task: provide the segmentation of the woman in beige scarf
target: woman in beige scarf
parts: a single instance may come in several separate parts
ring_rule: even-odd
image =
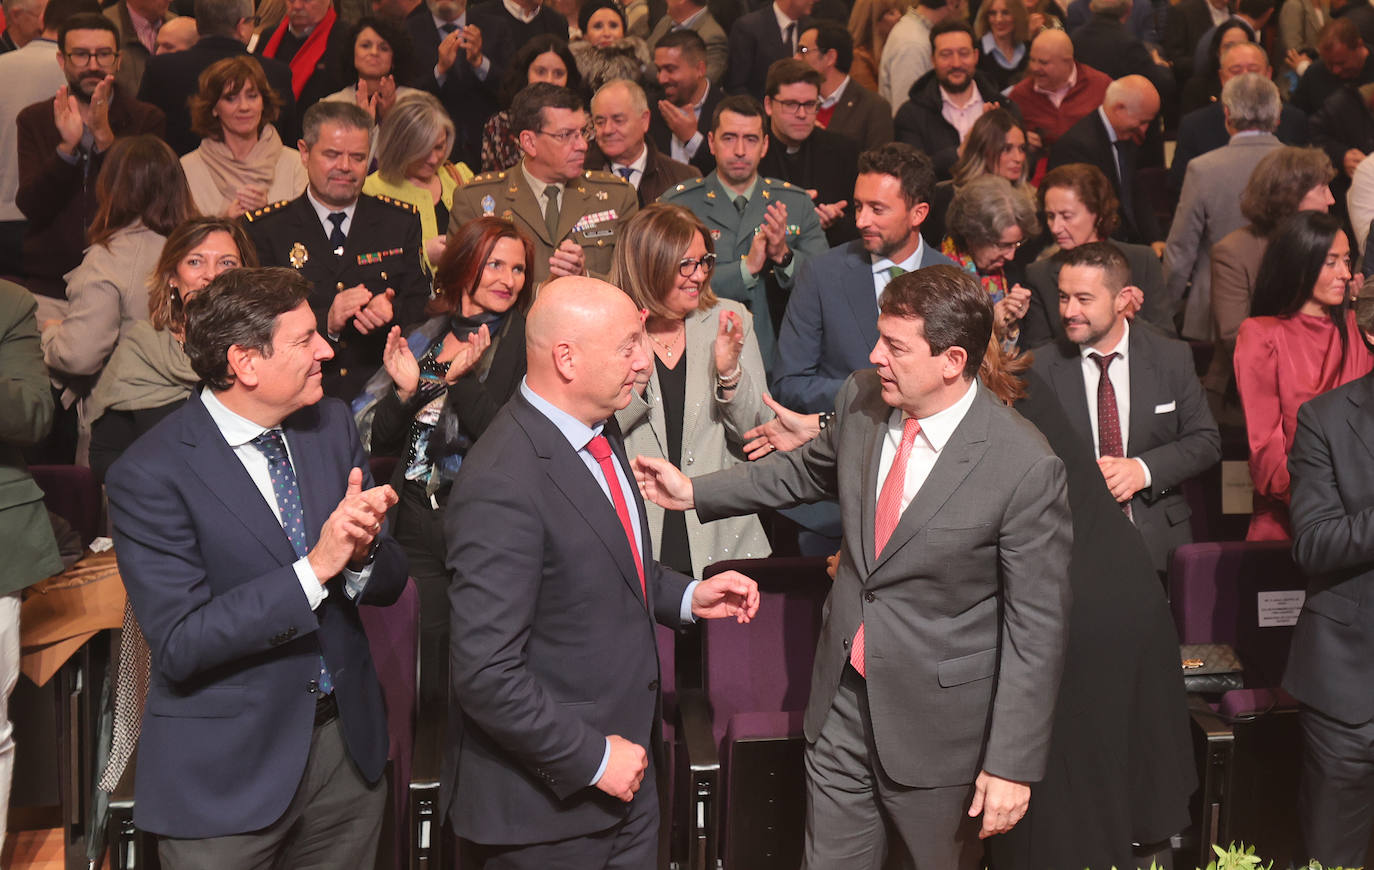
[[[268,204],[297,197],[306,188],[307,176],[298,151],[284,146],[273,124],[281,104],[256,59],[246,55],[224,59],[208,67],[200,76],[198,93],[190,99],[192,128],[204,137],[200,146],[180,159],[196,206],[201,214],[234,218]]]

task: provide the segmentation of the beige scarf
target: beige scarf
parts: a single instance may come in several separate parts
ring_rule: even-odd
[[[202,140],[199,150],[213,182],[221,195],[229,202],[234,202],[240,189],[246,185],[252,185],[266,191],[270,189],[274,178],[276,165],[281,156],[282,142],[275,128],[269,124],[264,126],[258,141],[243,161],[235,158],[229,147],[223,141],[206,138]]]

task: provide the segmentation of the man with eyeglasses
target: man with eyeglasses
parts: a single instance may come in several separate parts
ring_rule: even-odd
[[[640,207],[654,202],[666,191],[678,183],[698,177],[701,173],[693,167],[665,156],[647,136],[651,118],[646,93],[637,83],[626,79],[615,79],[603,84],[591,100],[592,122],[597,140],[589,146],[586,164],[588,168],[603,170],[623,178],[636,188]]]
[[[54,98],[45,98],[23,109],[17,118],[19,181],[15,202],[29,222],[22,247],[25,283],[32,291],[59,299],[65,296],[65,274],[80,264],[86,244],[86,232],[96,211],[95,182],[106,152],[117,137],[147,133],[162,137],[166,118],[158,108],[136,100],[114,81],[120,62],[117,28],[103,15],[88,12],[69,16],[58,34],[57,61],[67,81]]]
[[[849,138],[819,127],[817,121],[820,99],[821,75],[803,60],[788,58],[775,62],[769,69],[764,107],[769,117],[769,146],[760,163],[759,171],[764,175],[781,179],[805,190],[812,197],[829,246],[839,245],[858,237],[851,211],[848,206],[855,180],[858,148]]]
[[[979,117],[991,108],[1001,106],[1019,118],[1019,112],[1013,104],[998,92],[994,84],[977,69],[979,54],[976,37],[971,26],[962,20],[950,19],[935,25],[930,32],[933,68],[912,85],[906,101],[898,110],[894,122],[896,140],[913,145],[931,156],[938,178],[947,180],[958,157],[958,149]]]
[[[449,233],[480,216],[497,216],[512,222],[535,244],[534,279],[536,285],[552,277],[580,276],[605,277],[611,270],[613,253],[625,222],[639,209],[636,188],[621,177],[607,172],[585,169],[587,115],[581,97],[569,89],[548,83],[534,83],[517,94],[509,113],[524,157],[519,164],[504,171],[483,173],[455,192],[450,217]]]

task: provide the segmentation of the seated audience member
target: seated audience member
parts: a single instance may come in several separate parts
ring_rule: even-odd
[[[1311,139],[1313,144],[1326,152],[1338,174],[1332,187],[1339,206],[1343,207],[1355,171],[1367,155],[1374,152],[1374,112],[1371,108],[1370,96],[1374,89],[1347,82],[1336,87],[1310,119]]]
[[[775,398],[786,407],[807,413],[832,410],[840,387],[852,372],[871,367],[868,356],[877,340],[878,299],[893,277],[928,266],[952,262],[933,245],[923,242],[920,230],[928,215],[936,179],[928,157],[910,145],[891,143],[860,155],[853,199],[856,222],[860,238],[815,256],[801,270],[787,304],[778,339],[777,361],[771,382]]]
[[[376,125],[380,125],[397,100],[421,92],[400,82],[413,81],[410,41],[407,33],[385,19],[368,16],[360,19],[348,29],[337,65],[346,85],[321,99],[354,103],[367,111]]]
[[[1328,185],[1335,174],[1328,159],[1319,149],[1286,146],[1271,152],[1256,166],[1240,198],[1241,213],[1249,223],[1222,238],[1211,250],[1211,312],[1215,345],[1209,369],[1203,379],[1214,415],[1223,425],[1244,427],[1244,417],[1237,397],[1233,366],[1236,336],[1242,322],[1251,315],[1251,303],[1259,277],[1259,272],[1268,244],[1285,219],[1301,211],[1326,211],[1335,202]]]
[[[1161,57],[1127,29],[1124,22],[1131,13],[1133,0],[1091,0],[1091,19],[1071,33],[1077,59],[1116,80],[1131,76],[1141,76],[1147,79],[1164,98],[1172,99],[1176,91],[1174,76]]]
[[[1301,77],[1291,96],[1292,104],[1310,116],[1318,111],[1328,97],[1346,83],[1357,87],[1374,82],[1374,63],[1369,49],[1363,41],[1358,28],[1350,20],[1338,18],[1330,21],[1323,27],[1318,37],[1317,48],[1319,59],[1311,63]]]
[[[177,157],[166,144],[148,134],[116,140],[109,152],[94,186],[99,206],[90,231],[91,245],[79,266],[68,276],[66,313],[63,318],[42,324],[44,360],[56,379],[68,387],[63,400],[68,407],[75,398],[85,396],[118,343],[134,324],[149,317],[149,284],[169,232],[195,213]]]
[[[305,192],[296,198],[245,214],[247,232],[263,265],[295,267],[311,284],[310,305],[317,318],[320,334],[329,339],[333,358],[323,364],[323,387],[327,395],[352,399],[380,365],[387,331],[392,324],[406,327],[419,322],[430,293],[430,279],[423,263],[421,224],[415,206],[391,198],[361,195],[368,157],[371,119],[363,109],[352,103],[323,101],[307,110],[300,152],[309,179]]]
[[[629,454],[659,457],[679,465],[687,456],[704,473],[740,464],[744,432],[774,416],[763,402],[766,378],[749,312],[737,301],[719,299],[710,289],[710,279],[717,260],[708,229],[694,214],[681,206],[658,203],[637,214],[626,226],[623,244],[618,248],[611,282],[625,290],[639,308],[648,311],[645,329],[655,361],[645,383],[638,383],[628,406],[615,414]],[[698,577],[709,564],[726,559],[766,557],[772,551],[757,515],[750,514],[706,525],[691,511],[666,511],[651,502],[645,502],[654,553],[661,564]]]
[[[1215,73],[1215,66],[1220,56],[1230,45],[1237,44],[1236,37],[1221,37],[1222,32],[1238,26],[1245,32],[1245,40],[1257,43],[1261,42],[1261,35],[1273,14],[1276,0],[1235,0],[1232,13],[1227,20],[1216,25],[1202,37],[1194,51],[1194,82],[1200,78],[1195,72],[1210,68],[1210,72]]]
[[[1040,259],[1026,267],[1026,281],[1032,291],[1027,313],[1022,322],[1020,347],[1024,350],[1033,349],[1049,342],[1064,340],[1064,327],[1059,314],[1060,288],[1058,278],[1062,260],[1059,255],[1085,244],[1108,241],[1119,219],[1118,204],[1110,183],[1097,167],[1086,164],[1066,164],[1047,173],[1038,190],[1039,204],[1054,244],[1043,252]],[[1128,316],[1136,315],[1170,337],[1174,335],[1173,312],[1165,303],[1165,280],[1159,257],[1148,246],[1114,242],[1116,248],[1126,259],[1130,273],[1127,292]]]
[[[857,234],[848,204],[855,178],[858,149],[851,138],[817,127],[816,120],[819,103],[820,75],[804,61],[792,57],[775,62],[769,71],[764,107],[769,119],[768,142],[759,166],[760,174],[787,182],[812,194],[828,244],[834,246],[853,239]]]
[[[1188,506],[1179,486],[1220,460],[1220,439],[1185,345],[1127,317],[1132,302],[1124,291],[1131,276],[1128,262],[1111,242],[1096,242],[1078,246],[1060,256],[1059,311],[1066,338],[1037,352],[1032,366],[1053,390],[1083,440],[1096,447],[1099,468],[1110,492],[1141,532],[1157,572],[1164,574],[1173,548],[1191,541]],[[1121,407],[1154,409],[1152,414],[1118,412]]]
[[[1029,23],[1025,6],[1022,0],[988,0],[979,6],[974,26],[981,50],[978,67],[998,91],[1004,92],[1024,76],[1028,61]]]
[[[1323,3],[1318,0],[1297,0],[1280,4],[1278,16],[1278,36],[1275,48],[1277,57],[1288,58],[1291,51],[1307,57],[1316,57],[1318,35],[1327,18],[1328,3]]]
[[[517,47],[526,46],[533,40],[543,36],[553,36],[567,43],[570,37],[569,21],[550,6],[545,6],[537,0],[511,0],[509,5],[504,2],[497,4],[481,4],[482,17],[476,23],[491,19],[496,19],[509,34],[510,44]]]
[[[1026,76],[1010,89],[1009,98],[1022,115],[1034,178],[1042,174],[1049,151],[1073,125],[1096,110],[1104,100],[1110,77],[1074,59],[1073,41],[1062,30],[1046,29],[1032,41],[1028,53],[1029,61]]]
[[[171,0],[119,0],[104,10],[105,17],[117,28],[119,35],[117,47],[120,55],[120,67],[115,73],[116,81],[128,94],[133,95],[138,93],[145,69],[156,48],[156,38],[161,27],[176,16],[170,10]]]
[[[168,235],[148,282],[148,319],[133,322],[114,350],[89,398],[88,413],[91,424],[90,462],[97,479],[103,481],[106,471],[128,446],[183,403],[199,381],[184,350],[185,334],[185,305],[216,276],[231,268],[258,266],[255,253],[239,222],[220,217],[199,217],[182,222]]]
[[[848,30],[851,35],[853,47],[853,60],[849,72],[855,83],[875,94],[879,94],[879,63],[885,43],[894,26],[902,17],[909,4],[908,0],[855,0],[848,22]]]
[[[1183,308],[1182,337],[1202,341],[1211,340],[1210,250],[1215,243],[1247,222],[1240,209],[1241,195],[1254,169],[1266,155],[1282,146],[1273,131],[1277,128],[1281,103],[1277,87],[1268,79],[1253,73],[1230,79],[1221,95],[1228,129],[1233,137],[1228,145],[1194,159],[1188,169],[1171,225],[1163,260],[1166,277],[1166,304],[1171,312]]]
[[[1005,178],[1027,196],[1033,196],[1033,189],[1026,183],[1027,167],[1026,133],[1014,116],[1004,109],[994,108],[983,114],[975,123],[959,149],[960,155],[951,172],[951,179],[937,183],[930,211],[922,225],[922,234],[927,243],[938,248],[943,243],[946,233],[946,215],[956,192],[973,179],[990,175]]]
[[[232,269],[218,277],[186,307],[186,353],[206,386],[122,454],[106,478],[120,576],[153,656],[141,729],[135,791],[139,829],[157,834],[162,867],[235,863],[251,852],[270,865],[342,867],[376,853],[387,792],[384,774],[388,745],[384,703],[357,607],[391,605],[406,585],[405,557],[381,527],[396,495],[387,486],[373,487],[365,455],[345,405],[322,398],[318,367],[331,351],[307,303],[308,281],[293,269]]]
[[[1290,492],[1288,462],[1299,407],[1312,398],[1369,373],[1374,363],[1350,308],[1350,247],[1338,220],[1321,212],[1305,211],[1288,218],[1273,235],[1262,260],[1249,315],[1237,332],[1234,355],[1235,379],[1245,417],[1255,504],[1246,540],[1289,540],[1291,536],[1288,508]]]
[[[908,98],[913,84],[933,68],[931,35],[934,27],[943,21],[960,16],[964,10],[958,0],[916,0],[893,25],[879,55],[879,94],[888,101],[895,115]]]
[[[1140,166],[1140,147],[1160,110],[1159,93],[1149,81],[1139,75],[1113,81],[1107,89],[1102,106],[1095,112],[1084,117],[1062,136],[1051,151],[1048,165],[1050,169],[1070,163],[1086,163],[1096,166],[1111,182],[1120,204],[1120,220],[1114,239],[1149,245],[1162,255],[1164,246],[1163,237],[1147,191],[1139,182],[1137,171]]]
[[[173,53],[187,50],[198,41],[198,36],[195,18],[189,16],[182,16],[170,19],[158,30],[155,45],[154,56]]]
[[[247,54],[215,62],[202,73],[200,91],[191,98],[192,129],[204,137],[199,147],[180,158],[196,209],[201,215],[235,217],[275,202],[296,197],[304,190],[308,179],[296,148],[285,147],[273,123],[280,108],[279,97],[269,86],[257,60]]]
[[[44,3],[32,0],[12,0],[4,9],[4,28],[0,35],[0,55],[20,49],[40,36],[43,28]]]
[[[401,458],[392,484],[400,499],[392,520],[421,597],[420,700],[425,715],[443,715],[448,700],[448,574],[442,523],[454,477],[468,450],[501,407],[516,392],[526,371],[525,316],[532,298],[532,245],[509,221],[483,216],[458,228],[435,273],[438,292],[428,309],[429,318],[404,337],[397,326],[388,335],[383,371],[378,372],[363,395],[372,408],[370,447],[372,454]]]
[[[1204,63],[1182,89],[1179,101],[1179,112],[1185,115],[1218,101],[1222,85],[1220,78],[1221,57],[1235,47],[1244,44],[1255,44],[1251,31],[1238,19],[1230,19],[1209,34],[1207,49],[1203,56]]]
[[[19,112],[27,106],[41,100],[48,100],[66,81],[62,68],[54,59],[59,31],[67,18],[78,12],[99,12],[95,0],[53,0],[41,9],[44,20],[42,33],[21,48],[0,54],[0,80],[7,84],[0,92],[0,275],[18,276],[24,273],[22,247],[26,226],[24,215],[15,202],[20,177],[16,123]]]
[[[821,21],[804,31],[799,41],[798,56],[820,74],[820,103],[817,113],[817,126],[849,138],[861,151],[878,147],[893,140],[893,124],[891,107],[880,96],[854,81],[850,75],[853,55],[852,40],[848,30],[834,22]]]
[[[705,43],[694,31],[678,29],[665,36],[653,50],[658,83],[665,95],[657,102],[651,121],[650,134],[660,150],[674,160],[692,165],[704,174],[715,169],[715,161],[707,144],[716,107],[724,97],[724,91],[707,76]]]
[[[518,46],[511,42],[508,29],[491,8],[468,10],[466,0],[424,0],[405,16],[403,23],[411,39],[416,73],[415,86],[429,91],[439,98],[455,127],[455,139],[448,159],[474,167],[481,166],[482,129],[488,118],[500,110],[499,91],[503,76]]]
[[[1368,3],[1362,3],[1357,0],[1329,0],[1328,4],[1330,16],[1332,20],[1343,19],[1353,22],[1360,33],[1362,39],[1367,45],[1374,44],[1374,8],[1370,8]]]
[[[802,188],[760,175],[759,165],[769,146],[763,110],[753,98],[738,95],[725,98],[715,110],[710,145],[718,167],[704,178],[685,182],[668,191],[660,201],[688,207],[709,229],[722,266],[713,276],[712,288],[716,295],[743,303],[751,314],[761,356],[767,368],[774,360],[777,324],[782,315],[784,294],[791,291],[803,263],[828,249],[815,206]]]
[[[159,109],[136,100],[112,78],[120,63],[115,26],[105,17],[90,12],[69,16],[58,36],[58,61],[67,82],[54,99],[44,99],[23,109],[16,118],[19,183],[14,200],[28,222],[22,250],[27,287],[35,292],[60,298],[66,274],[79,264],[88,243],[87,232],[98,206],[90,180],[98,175],[109,147],[119,137],[148,133],[159,137],[164,131],[164,117]]]
[[[453,165],[445,159],[453,151],[454,126],[438,99],[425,92],[417,92],[398,100],[381,125],[376,148],[377,169],[364,180],[363,194],[381,196],[412,205],[419,214],[425,266],[431,273],[443,252],[455,190],[474,176],[464,164]]]
[[[589,145],[586,167],[618,175],[636,188],[640,207],[654,202],[666,191],[680,182],[700,176],[700,172],[690,165],[673,160],[660,152],[648,135],[651,115],[643,88],[628,79],[610,80],[598,90],[591,100],[591,118],[597,141]]]
[[[545,35],[536,38],[523,46],[514,59],[501,87],[501,102],[504,108],[489,118],[483,127],[481,150],[481,168],[483,172],[498,172],[519,164],[522,154],[518,140],[518,134],[511,126],[510,107],[517,94],[530,84],[545,82],[580,93],[582,89],[582,81],[575,62],[565,40],[555,36]]]
[[[961,20],[949,20],[936,25],[931,32],[933,68],[914,83],[894,118],[895,138],[919,148],[931,156],[938,178],[947,178],[958,157],[958,148],[978,118],[992,105],[1011,105],[977,69],[978,49],[972,29]]]
[[[479,216],[500,215],[514,223],[535,245],[533,279],[537,287],[551,276],[607,274],[624,222],[638,209],[637,191],[620,176],[585,169],[587,115],[581,97],[571,90],[546,83],[534,83],[517,95],[511,109],[511,127],[516,131],[523,156],[519,164],[503,173],[486,173],[475,178],[455,194],[449,227],[450,235],[468,221]]]
[[[1350,651],[1362,649],[1367,627],[1360,613],[1371,598],[1371,557],[1364,535],[1371,509],[1370,474],[1366,441],[1370,426],[1372,376],[1367,375],[1307,402],[1299,411],[1291,454],[1291,506],[1294,560],[1307,578],[1306,597],[1295,628],[1282,686],[1303,704],[1298,714],[1304,741],[1297,810],[1305,857],[1330,867],[1365,864],[1374,809],[1367,797],[1369,750],[1361,738],[1374,714],[1362,692],[1350,690],[1370,678],[1370,661]],[[1366,342],[1374,340],[1374,298],[1367,283],[1355,303],[1356,322]]]
[[[680,30],[690,30],[700,36],[705,47],[707,76],[713,84],[719,85],[723,80],[729,56],[728,38],[726,33],[705,3],[698,0],[668,0],[665,13],[654,26],[647,39],[648,48],[653,53],[664,37]]]
[[[1227,131],[1224,106],[1220,100],[1184,115],[1180,122],[1176,149],[1170,167],[1170,181],[1175,190],[1181,189],[1188,164],[1193,158],[1225,146],[1230,142],[1232,134]],[[1247,41],[1230,48],[1223,54],[1219,75],[1222,87],[1236,76],[1253,73],[1269,79],[1273,76],[1264,47]],[[1284,145],[1305,145],[1308,141],[1308,121],[1304,113],[1288,103],[1281,103],[1278,128],[1273,132]]]
[[[1012,261],[1018,248],[1040,230],[1034,206],[1028,195],[1002,177],[987,175],[965,184],[954,196],[947,215],[948,234],[940,250],[965,271],[976,276],[994,304],[995,333],[1009,353],[1017,347],[1021,321],[1027,312],[1031,291],[1021,284],[1019,270]]]
[[[248,55],[246,40],[251,34],[255,13],[251,0],[198,0],[194,22],[200,38],[188,50],[150,59],[138,93],[138,100],[157,106],[166,115],[166,140],[179,155],[186,155],[201,143],[201,137],[193,131],[188,103],[198,92],[200,74],[220,60]],[[263,77],[279,101],[279,109],[273,123],[283,143],[294,143],[299,137],[299,123],[291,81],[291,72],[286,64],[269,58],[257,58]]]
[[[583,37],[572,41],[569,45],[582,75],[586,92],[594,93],[607,82],[616,79],[626,79],[638,82],[644,81],[651,60],[647,45],[641,37],[628,35],[625,12],[616,0],[586,0],[580,7],[578,15]]]
[[[1205,33],[1230,18],[1230,0],[1182,0],[1170,7],[1166,20],[1164,41],[1162,47],[1164,56],[1172,66],[1176,82],[1182,87],[1194,76],[1194,55]]]
[[[770,4],[756,9],[740,17],[729,29],[729,57],[723,89],[730,94],[742,94],[761,99],[765,96],[769,69],[776,61],[794,56],[801,33],[809,26],[811,11],[817,0],[775,0]]]
[[[347,24],[338,17],[330,0],[296,0],[286,5],[286,14],[269,37],[265,33],[254,51],[260,56],[277,60],[288,65],[291,73],[291,88],[297,110],[301,115],[315,103],[344,86],[348,80],[339,65],[345,58],[351,46]]]

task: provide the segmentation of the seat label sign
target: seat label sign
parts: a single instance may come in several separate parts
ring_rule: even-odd
[[[1305,590],[1283,590],[1281,591],[1262,591],[1257,593],[1258,627],[1282,627],[1295,625],[1305,599]]]

